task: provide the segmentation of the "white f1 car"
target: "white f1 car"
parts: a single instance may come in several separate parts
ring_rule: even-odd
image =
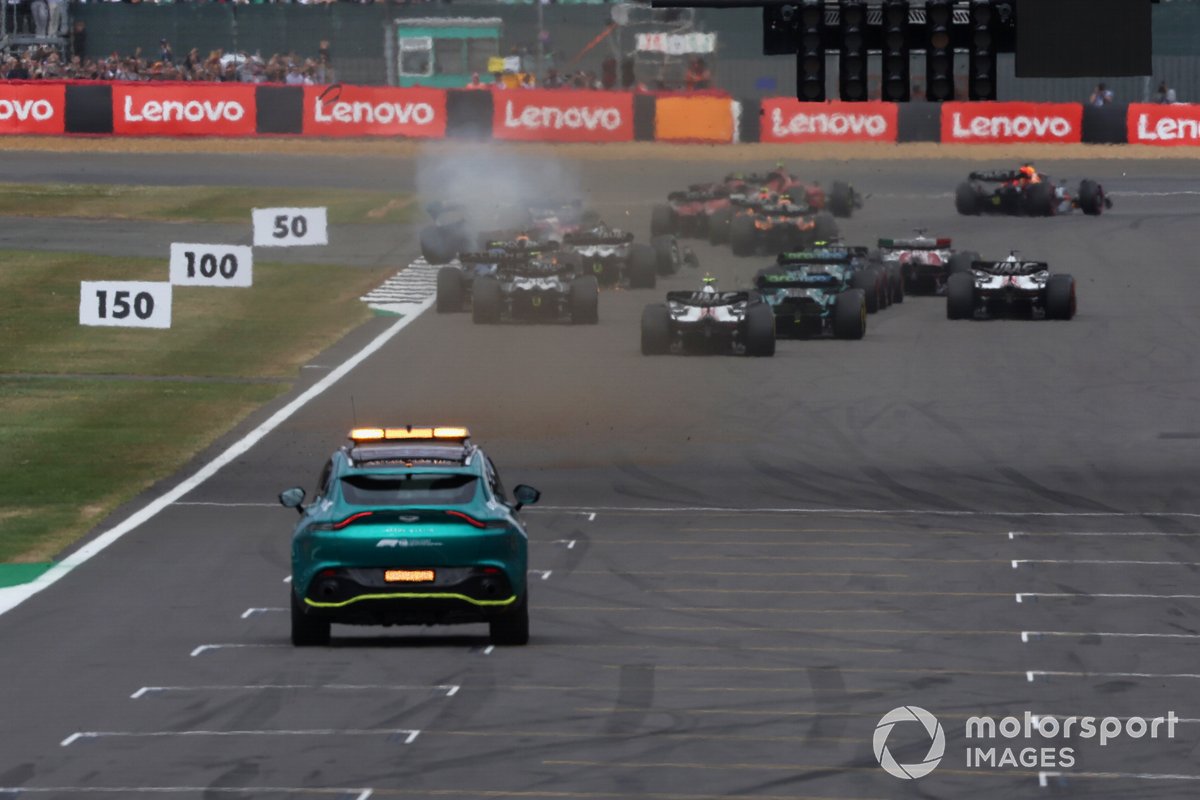
[[[755,291],[720,292],[715,285],[715,279],[707,276],[700,291],[668,291],[666,304],[653,304],[645,307],[641,324],[641,350],[644,355],[695,352],[740,354],[750,356],[773,356],[775,352],[775,318],[771,309]]]
[[[1051,274],[1046,262],[1020,260],[1014,251],[1006,260],[997,262],[973,261],[970,273],[953,273],[947,281],[947,315],[949,319],[976,319],[1000,316],[1019,316],[1037,319],[1071,320],[1076,312],[1076,285],[1071,275]]]

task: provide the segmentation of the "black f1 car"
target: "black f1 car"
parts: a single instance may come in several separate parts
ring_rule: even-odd
[[[693,352],[740,354],[750,356],[773,356],[775,352],[775,318],[770,308],[755,291],[717,291],[713,278],[706,278],[700,291],[668,291],[665,304],[654,304],[644,307],[641,324],[641,350],[644,355]]]
[[[1053,216],[1068,213],[1076,209],[1094,217],[1113,206],[1099,182],[1085,179],[1080,182],[1077,192],[1073,194],[1068,191],[1063,180],[1057,183],[1048,176],[1039,173],[1029,164],[1015,170],[979,171],[970,173],[968,180],[956,187],[955,204],[958,213],[965,215],[996,214],[1015,216]]]
[[[594,324],[598,322],[598,306],[599,288],[595,276],[580,274],[578,265],[543,255],[512,254],[498,257],[493,273],[476,276],[472,284],[472,317],[476,324],[488,324],[514,320],[537,321],[567,321],[573,324]]]
[[[1071,320],[1076,312],[1076,286],[1072,276],[1065,274],[1051,274],[1047,262],[1020,260],[1014,252],[1006,260],[997,262],[975,261],[971,266],[971,271],[951,274],[947,283],[947,315],[949,319],[979,319],[1000,316],[1018,316],[1039,319]]]

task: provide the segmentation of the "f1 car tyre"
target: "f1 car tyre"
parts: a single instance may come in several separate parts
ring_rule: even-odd
[[[678,240],[672,235],[654,236],[650,242],[656,254],[656,268],[657,274],[665,276],[673,274],[677,271],[682,260]]]
[[[960,251],[953,254],[950,259],[947,270],[949,274],[965,273],[970,274],[972,271],[972,263],[980,258],[978,254],[972,251]]]
[[[437,272],[436,293],[436,309],[438,313],[455,313],[463,310],[465,289],[463,271],[456,267],[441,267]]]
[[[845,218],[851,217],[854,209],[854,190],[847,184],[836,180],[832,185],[828,197],[828,207],[834,216]]]
[[[898,304],[904,302],[905,294],[904,276],[902,270],[897,266],[886,267],[886,272],[891,288],[891,298],[892,302]]]
[[[955,207],[959,214],[972,216],[981,214],[979,198],[973,186],[968,182],[964,182],[959,184],[956,190],[955,199]]]
[[[299,647],[325,646],[330,643],[331,625],[329,621],[315,618],[305,613],[304,609],[294,591],[289,591],[291,598],[291,639],[294,646]]]
[[[842,292],[838,295],[835,301],[833,323],[833,332],[836,338],[843,339],[861,339],[865,335],[867,320],[866,293],[859,289],[853,289]]]
[[[598,324],[598,309],[599,287],[595,276],[584,276],[575,279],[569,284],[568,305],[572,324]]]
[[[729,228],[729,239],[733,254],[741,256],[749,256],[755,253],[757,243],[756,230],[753,217],[748,215],[740,215],[732,218]]]
[[[650,229],[651,236],[655,237],[674,233],[676,226],[676,219],[674,210],[667,204],[656,204],[652,209]]]
[[[775,326],[775,316],[770,307],[764,304],[752,305],[747,309],[744,328],[745,338],[745,355],[755,357],[763,357],[774,356],[776,347]]]
[[[528,601],[527,595],[521,597],[511,610],[506,614],[492,618],[489,622],[489,628],[490,640],[493,645],[504,646],[522,646],[527,644],[529,640],[529,626]]]
[[[817,214],[814,220],[813,236],[815,242],[828,242],[837,239],[839,235],[839,230],[837,222],[832,215],[823,212]]]
[[[654,248],[644,243],[633,243],[629,248],[627,269],[630,288],[654,288],[656,284],[657,266],[657,254]]]
[[[1077,197],[1080,210],[1086,215],[1100,215],[1105,207],[1105,196],[1103,190],[1099,184],[1091,180],[1084,180],[1080,183]]]
[[[1052,216],[1055,212],[1054,188],[1046,183],[1031,184],[1026,190],[1028,210],[1031,216]]]
[[[643,355],[661,355],[669,352],[671,340],[671,319],[668,307],[663,304],[652,304],[645,307],[642,315],[641,326],[641,351]]]
[[[1076,312],[1076,302],[1075,283],[1072,276],[1065,274],[1051,275],[1047,283],[1045,291],[1044,310],[1047,319],[1066,320],[1072,319]]]
[[[870,269],[859,269],[854,272],[851,281],[852,288],[863,291],[866,309],[867,313],[873,314],[878,312],[882,306],[878,273]]]
[[[711,244],[723,244],[728,242],[729,238],[729,230],[732,217],[732,212],[730,208],[719,208],[710,215],[708,223],[708,237]]]
[[[975,287],[973,275],[965,273],[954,273],[947,279],[947,319],[969,319],[974,316],[975,302]]]
[[[452,230],[444,226],[430,225],[421,229],[419,237],[422,256],[430,264],[445,264],[454,259],[458,252],[469,248],[470,244],[460,232]]]
[[[475,279],[473,287],[473,299],[472,310],[473,322],[477,324],[494,324],[500,322],[502,303],[502,292],[500,284],[495,278],[488,276],[483,276]]]
[[[870,268],[876,275],[880,296],[880,308],[882,309],[890,307],[892,303],[892,285],[887,270],[881,266],[875,266]]]

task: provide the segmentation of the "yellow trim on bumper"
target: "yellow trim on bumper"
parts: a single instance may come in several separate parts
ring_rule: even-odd
[[[453,599],[465,601],[477,606],[505,606],[513,603],[518,599],[515,595],[503,600],[478,600],[459,593],[390,593],[388,594],[364,594],[341,602],[318,602],[305,598],[305,603],[310,606],[318,608],[340,608],[364,600],[422,599]]]

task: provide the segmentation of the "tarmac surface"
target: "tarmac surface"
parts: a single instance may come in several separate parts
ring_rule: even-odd
[[[0,621],[0,796],[224,798],[784,798],[1187,798],[1199,787],[1200,548],[1197,273],[1190,262],[1200,215],[1200,163],[1189,161],[1042,161],[1044,171],[1101,179],[1118,204],[1101,218],[959,218],[950,193],[968,169],[1006,166],[949,159],[931,162],[788,162],[799,173],[825,181],[848,177],[870,198],[842,230],[854,242],[907,234],[916,226],[997,259],[1016,249],[1078,279],[1079,313],[1073,322],[948,322],[943,298],[914,296],[870,318],[863,341],[781,341],[775,358],[641,357],[637,345],[641,307],[711,271],[730,289],[767,262],[693,242],[702,268],[661,281],[657,290],[603,292],[598,326],[473,326],[468,315],[423,314],[359,367],[198,488]],[[279,489],[312,482],[357,415],[357,421],[467,423],[510,484],[533,483],[544,495],[530,510],[533,636],[527,648],[489,648],[484,627],[408,630],[336,628],[334,647],[296,651],[287,643],[288,547],[293,516],[273,502]],[[13,181],[224,183],[421,188],[421,165],[348,159],[28,154],[0,156]],[[560,163],[551,171],[615,222],[645,236],[651,203],[671,189],[724,171],[698,149],[694,160]],[[1017,717],[1178,715],[1174,738],[1062,739],[966,740],[968,716]],[[921,780],[893,779],[878,766],[872,740],[881,717],[903,705],[929,709],[945,729],[945,758]],[[394,323],[379,317],[321,355],[297,379],[294,396]],[[921,763],[932,740],[918,724],[900,723],[885,743],[899,764]],[[139,224],[112,226],[99,251],[139,253]],[[1020,762],[1022,747],[1074,748],[1072,767]],[[253,416],[187,470],[142,497],[144,504],[264,419],[274,407]],[[1019,766],[973,767],[968,748],[1015,748]],[[70,227],[27,246],[74,250],[87,233]],[[356,260],[355,243],[336,237],[320,260]],[[411,232],[396,231],[397,268],[413,256]],[[373,257],[393,257],[381,240]]]

